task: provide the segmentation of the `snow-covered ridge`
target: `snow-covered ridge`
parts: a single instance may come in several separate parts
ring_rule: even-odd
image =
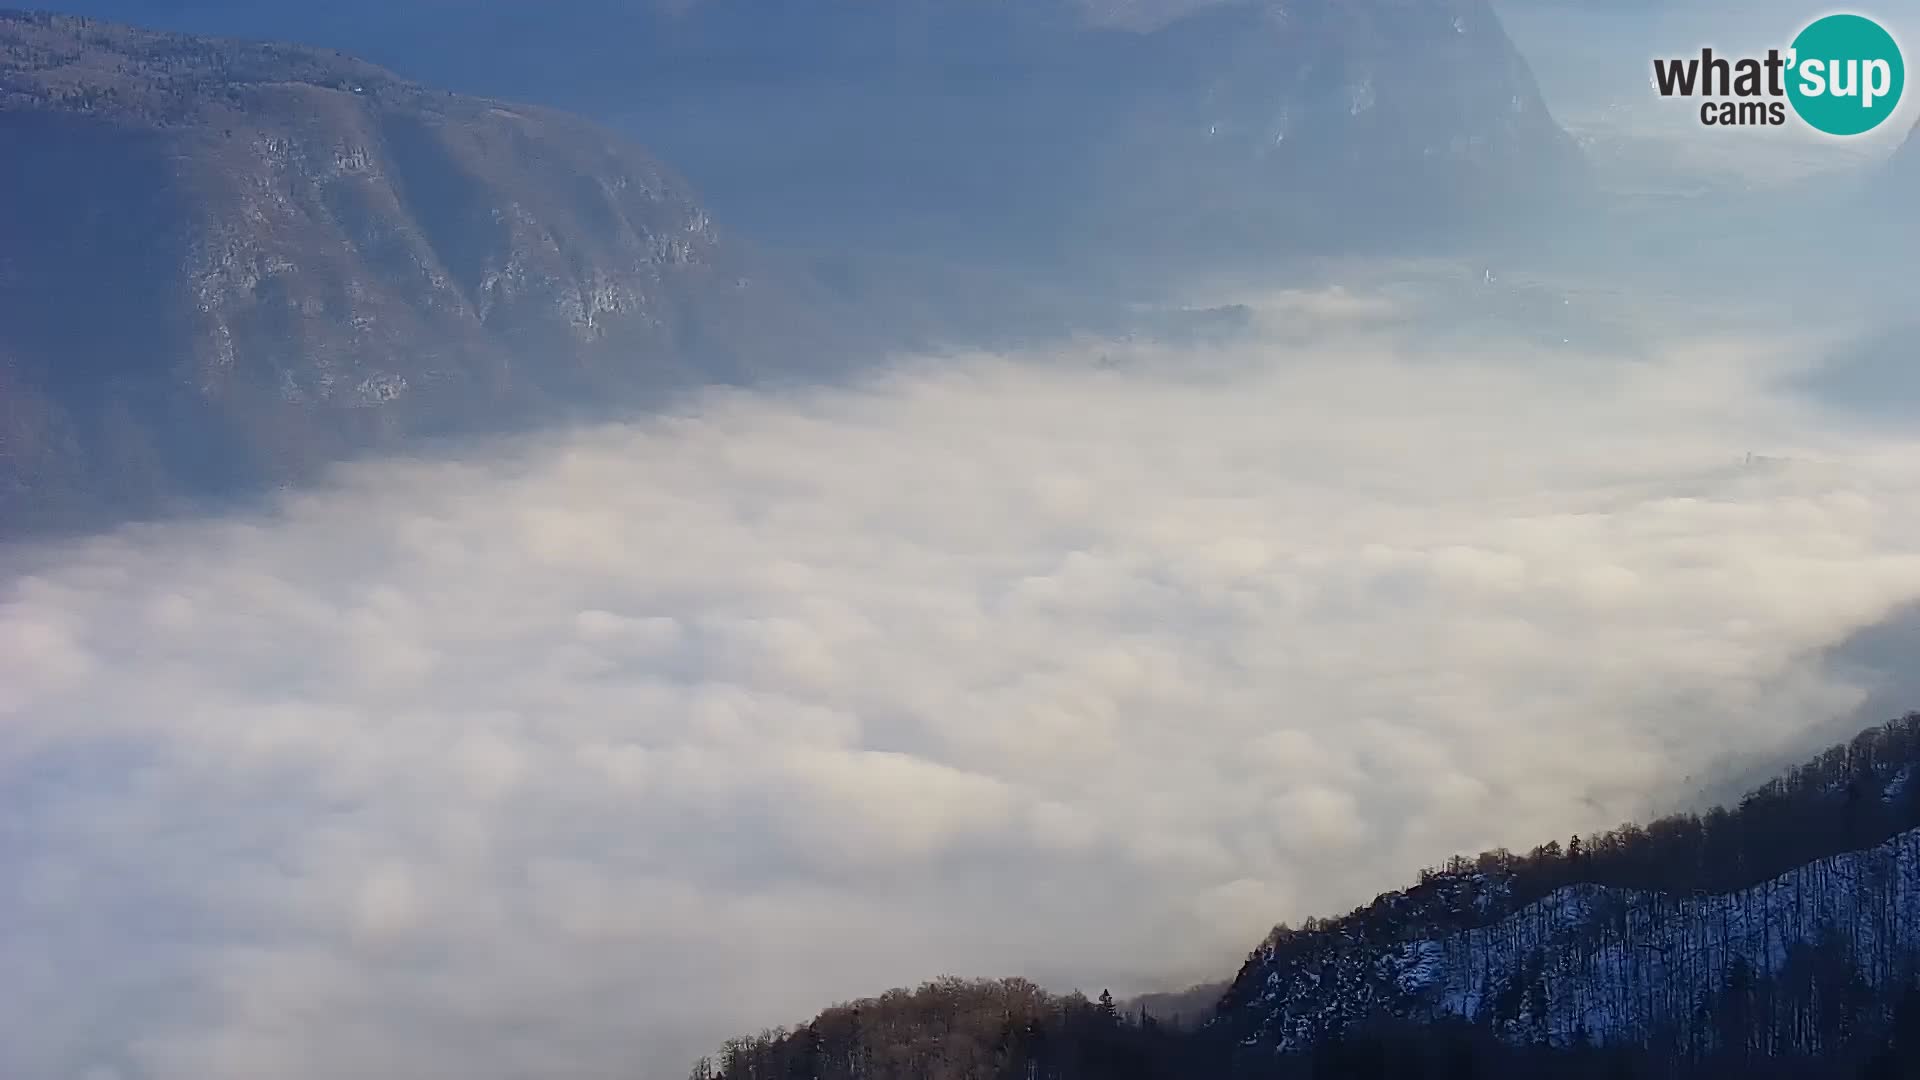
[[[1479,1022],[1514,1040],[1652,1042],[1665,1037],[1710,1042],[1716,1035],[1703,1007],[1728,987],[1778,980],[1789,987],[1834,978],[1879,989],[1908,976],[1920,946],[1920,828],[1900,833],[1876,847],[1815,860],[1748,889],[1722,895],[1679,895],[1584,884],[1564,886],[1487,926],[1411,940],[1373,941],[1358,929],[1336,930],[1304,948],[1267,944],[1241,979],[1259,978],[1258,989],[1237,1007],[1249,1043],[1300,1049],[1332,1030],[1381,1013],[1423,1020],[1455,1016]],[[1823,968],[1811,959],[1817,951],[1847,962]]]

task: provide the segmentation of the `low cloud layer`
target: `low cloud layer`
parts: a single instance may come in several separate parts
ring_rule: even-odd
[[[1114,345],[1040,358],[951,357],[807,395],[713,394],[668,417],[417,460],[368,462],[253,516],[171,524],[4,556],[0,629],[0,1074],[31,1079],[672,1078],[719,1037],[934,973],[1014,974],[1120,992],[1226,973],[1272,922],[1342,909],[1458,850],[1533,844],[1639,813],[1730,752],[1792,747],[1866,693],[1820,652],[1920,595],[1920,443],[1844,427],[1784,392],[1787,354],[1736,341],[1694,341],[1634,360],[1488,345],[1447,357],[1338,325],[1303,336],[1296,301],[1288,341],[1177,355]]]

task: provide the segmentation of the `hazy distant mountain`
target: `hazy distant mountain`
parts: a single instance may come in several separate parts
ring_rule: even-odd
[[[1920,183],[1920,124],[1916,124],[1893,155],[1888,166],[1889,177],[1893,186],[1903,189],[1909,195]]]
[[[422,431],[482,428],[551,401],[606,400],[658,387],[746,375],[776,341],[785,366],[840,318],[754,267],[714,227],[706,206],[739,230],[827,253],[841,299],[900,318],[920,305],[910,283],[944,280],[939,262],[982,256],[1003,267],[1148,265],[1175,274],[1173,261],[1113,260],[1112,254],[1175,253],[1211,264],[1299,249],[1400,241],[1407,231],[1477,227],[1553,199],[1576,158],[1485,0],[1035,0],[1025,3],[833,0],[504,0],[500,3],[68,0],[68,6],[183,27],[361,48],[409,77],[325,49],[182,37],[49,15],[0,18],[0,125],[11,167],[0,172],[1,511],[12,520],[57,504],[285,479],[334,456]],[[970,326],[1011,327],[1036,293],[1012,274],[968,272],[940,293]],[[482,94],[516,93],[612,120],[691,175],[703,201],[638,147],[568,114],[424,88],[422,74]]]
[[[742,375],[777,328],[783,355],[804,342],[812,312],[786,301],[736,253],[683,183],[626,140],[564,114],[435,92],[334,52],[160,34],[62,17],[0,15],[0,326],[0,519],[11,523],[103,502],[130,507],[164,494],[286,479],[334,456],[420,431],[474,429],[529,415],[543,403],[630,396],[657,387]]]
[[[65,0],[65,6],[204,31],[261,35],[347,48],[410,74],[469,91],[539,100],[620,123],[685,171],[732,221],[835,246],[858,243],[1028,254],[1165,241],[1210,254],[1258,239],[1348,241],[1434,223],[1464,224],[1475,209],[1509,217],[1565,179],[1574,151],[1543,105],[1531,74],[1484,0],[603,0],[503,0],[490,4],[192,0],[174,4]]]
[[[1120,1003],[1119,1010],[1130,1015],[1147,1015],[1164,1024],[1187,1029],[1196,1029],[1213,1020],[1218,1004],[1230,988],[1231,982],[1224,980],[1194,985],[1184,990],[1142,994]]]

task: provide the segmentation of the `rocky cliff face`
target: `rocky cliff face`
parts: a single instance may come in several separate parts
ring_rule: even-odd
[[[61,16],[0,15],[0,132],[11,166],[0,172],[0,517],[61,519],[98,502],[139,507],[167,494],[290,480],[339,455],[424,433],[499,427],[558,403],[619,400],[696,381],[732,380],[833,352],[852,313],[742,254],[680,180],[624,138],[564,113],[438,91],[332,51],[157,33]],[[997,267],[1152,266],[1177,274],[1176,262],[1117,256],[1176,253],[1207,264],[1505,219],[1572,169],[1575,156],[1484,0],[1046,0],[1009,6],[952,0],[507,1],[452,18],[444,5],[209,0],[165,6],[70,0],[68,7],[135,11],[143,18],[375,48],[385,58],[475,89],[515,89],[625,124],[694,175],[730,222],[804,247],[932,265],[983,254]],[[837,302],[906,311],[919,302],[897,281],[887,289],[841,290]],[[969,329],[1008,323],[998,309]]]
[[[948,215],[1001,248],[1091,245],[1125,251],[1128,237],[1211,255],[1266,237],[1281,246],[1323,241],[1335,246],[1377,234],[1510,216],[1537,193],[1545,203],[1578,171],[1577,154],[1544,105],[1530,71],[1484,0],[1225,0],[1152,4],[1075,0],[1016,5],[971,5],[939,0],[877,4],[701,0],[635,34],[649,91],[622,109],[740,213],[755,214],[756,194],[729,181],[788,162],[814,215],[845,229],[845,204],[890,208],[907,219]]]
[[[628,126],[691,175],[732,221],[813,241],[1037,254],[1097,247],[1125,252],[1131,238],[1212,257],[1267,234],[1280,245],[1510,217],[1537,193],[1547,203],[1578,165],[1571,143],[1548,114],[1528,69],[1485,0],[1029,0],[1018,5],[950,0],[505,0],[452,20],[439,5],[201,1],[145,17],[346,46],[454,86],[547,101]],[[65,0],[73,9],[125,8],[124,0]]]
[[[1180,175],[1198,168],[1206,183],[1189,185],[1174,205],[1215,192],[1227,203],[1252,208],[1249,215],[1322,240],[1466,221],[1481,225],[1564,197],[1564,186],[1578,172],[1578,156],[1541,99],[1531,74],[1489,7],[1475,0],[1371,0],[1356,2],[1291,2],[1211,5],[1135,39],[1132,70],[1150,72],[1155,87],[1137,93],[1121,130],[1135,139],[1133,151],[1113,164],[1157,176],[1156,191],[1182,194]]]
[[[0,137],[9,165],[0,171],[0,521],[62,517],[103,501],[132,507],[162,495],[292,478],[339,454],[421,432],[495,426],[554,403],[632,395],[698,377],[722,380],[746,373],[779,331],[787,342],[803,336],[807,312],[784,309],[678,178],[626,140],[561,113],[439,93],[335,53],[162,34],[62,17],[0,14]]]

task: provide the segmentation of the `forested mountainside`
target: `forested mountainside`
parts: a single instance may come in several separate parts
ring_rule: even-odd
[[[1501,850],[1460,858],[1346,916],[1275,929],[1247,961],[1204,1026],[1194,1031],[1075,994],[1056,997],[1017,979],[998,983],[945,980],[830,1010],[803,1027],[733,1041],[695,1075],[734,1080],[942,1077],[1051,1078],[1609,1076],[1914,1077],[1920,1068],[1920,713],[1870,730],[1749,793],[1739,804],[1537,847],[1523,856]]]
[[[1559,187],[1578,171],[1575,146],[1550,116],[1529,69],[1486,0],[947,0],[500,0],[451,17],[439,6],[348,0],[324,5],[278,0],[194,0],[132,12],[129,0],[58,0],[66,9],[345,47],[417,76],[473,92],[537,100],[623,125],[687,172],[728,218],[791,240],[1020,256],[1169,248],[1219,259],[1265,236],[1275,244],[1341,243],[1517,216],[1528,202],[1562,206]]]
[[[8,527],[140,509],[168,495],[282,482],[336,457],[419,433],[502,427],[556,403],[628,398],[667,387],[742,377],[763,363],[794,364],[828,315],[768,275],[721,232],[684,182],[628,140],[565,114],[434,91],[334,52],[158,33],[63,16],[0,13],[0,378],[0,520]]]

